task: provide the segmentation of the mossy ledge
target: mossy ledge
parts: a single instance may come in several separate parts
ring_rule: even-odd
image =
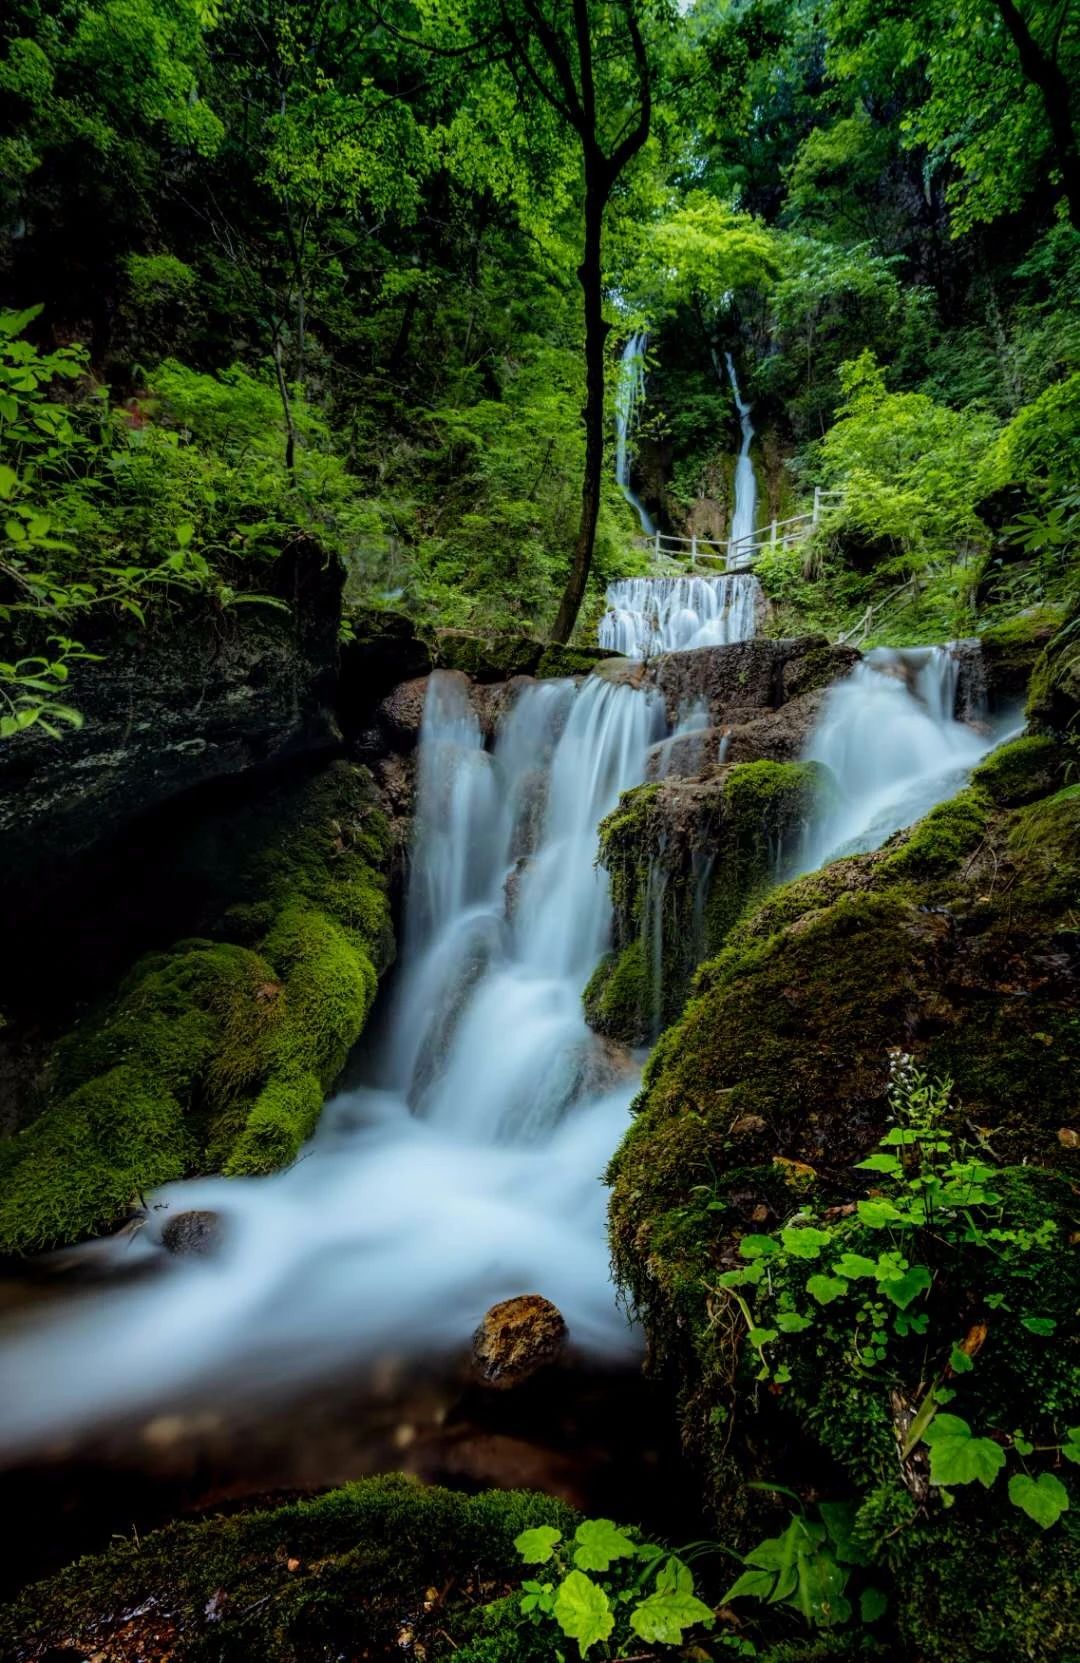
[[[741,912],[775,883],[827,783],[818,764],[759,761],[720,768],[701,780],[674,779],[627,791],[600,828],[600,862],[610,875],[615,914],[615,948],[594,973],[585,994],[586,1016],[593,1028],[625,1043],[643,1044],[680,1013],[696,964],[719,949]]]
[[[707,1495],[729,1540],[746,1546],[784,1526],[775,1502],[767,1505],[746,1481],[787,1485],[805,1496],[858,1500],[860,1536],[889,1595],[888,1655],[928,1663],[987,1663],[1009,1654],[1044,1663],[1079,1654],[1080,1508],[1070,1470],[1060,1467],[1074,1506],[1045,1534],[1008,1503],[1003,1482],[989,1493],[972,1484],[945,1511],[932,1489],[917,1501],[897,1462],[896,1417],[906,1378],[859,1367],[825,1320],[789,1340],[790,1379],[763,1389],[735,1305],[717,1284],[718,1273],[743,1262],[737,1245],[744,1233],[776,1230],[803,1214],[845,1216],[874,1180],[856,1168],[888,1128],[889,1050],[907,1051],[935,1077],[952,1077],[950,1134],[1000,1167],[1000,1228],[1032,1233],[1026,1249],[996,1260],[994,1290],[985,1287],[985,1268],[935,1283],[928,1299],[960,1336],[983,1323],[985,1342],[955,1411],[983,1431],[1039,1423],[1036,1441],[1052,1447],[1080,1385],[1074,1345],[1045,1335],[1071,1332],[1080,1291],[1076,1189],[1065,1171],[1075,1159],[1080,988],[1075,922],[1080,901],[1080,786],[1068,784],[1069,748],[1046,733],[1023,738],[991,755],[962,794],[875,854],[853,857],[777,889],[733,924],[722,951],[702,966],[682,1018],[662,1036],[648,1063],[632,1124],[611,1165],[611,1241],[616,1274],[648,1328],[651,1366],[675,1385],[684,1439],[705,1472]],[[1035,1311],[1048,1326],[1036,1334],[1022,1320]],[[863,1252],[878,1249],[868,1228]]]
[[[177,1524],[85,1559],[28,1590],[0,1615],[0,1652],[23,1663],[60,1655],[124,1658],[167,1655],[180,1663],[229,1658],[237,1663],[287,1663],[341,1656],[382,1660],[404,1655],[490,1663],[551,1656],[539,1631],[535,1641],[507,1596],[526,1572],[512,1542],[522,1530],[543,1524],[571,1531],[577,1520],[566,1506],[545,1496],[521,1492],[490,1492],[468,1497],[394,1476],[352,1483],[317,1498],[265,1511]]]
[[[143,956],[119,986],[55,1047],[53,1088],[42,1114],[17,1137],[0,1144],[0,1251],[24,1254],[116,1228],[143,1193],[162,1183],[195,1173],[265,1174],[290,1162],[314,1127],[322,1103],[364,1025],[380,974],[394,954],[387,884],[391,837],[366,771],[339,760],[250,817],[228,900],[208,923],[207,934]]]

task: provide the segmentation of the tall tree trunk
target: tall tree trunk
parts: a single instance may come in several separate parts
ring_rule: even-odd
[[[586,393],[583,415],[585,434],[585,459],[580,520],[570,570],[551,638],[554,643],[565,644],[571,635],[583,599],[591,565],[602,490],[604,451],[605,344],[610,325],[603,319],[602,230],[607,194],[596,167],[586,162],[583,257],[577,273],[584,293]]]
[[[1055,163],[1060,173],[1068,205],[1070,221],[1075,229],[1080,230],[1080,149],[1072,120],[1069,84],[1060,66],[1033,37],[1026,21],[1014,0],[996,0],[997,8],[1016,47],[1023,74],[1040,92],[1052,138]]]
[[[273,353],[277,386],[286,429],[285,466],[291,474],[295,469],[296,432],[290,398],[283,367],[281,338],[278,334],[274,339]]]

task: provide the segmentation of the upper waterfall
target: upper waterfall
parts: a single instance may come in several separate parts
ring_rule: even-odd
[[[644,399],[645,385],[645,354],[648,338],[646,331],[637,331],[628,338],[621,355],[616,390],[615,408],[616,426],[616,480],[627,500],[638,514],[642,531],[647,536],[653,536],[655,527],[647,511],[631,487],[630,480],[631,461],[630,436],[638,410]]]
[[[750,574],[733,574],[710,578],[694,576],[622,579],[609,585],[606,596],[607,609],[599,628],[599,645],[631,657],[644,658],[653,654],[746,640],[755,633],[755,618],[760,591],[756,579]]]
[[[741,441],[734,476],[733,505],[729,536],[729,560],[741,541],[750,537],[755,529],[757,504],[757,481],[750,451],[754,433],[751,405],[742,399],[733,359],[730,351],[725,353],[726,367],[740,421]]]

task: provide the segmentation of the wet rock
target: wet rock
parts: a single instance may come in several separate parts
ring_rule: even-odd
[[[509,634],[484,634],[458,629],[436,630],[434,646],[434,664],[439,668],[464,672],[480,682],[504,682],[514,677],[534,674],[544,651],[543,643],[528,637]]]
[[[102,661],[76,665],[64,698],[84,715],[83,727],[66,733],[61,745],[37,727],[0,747],[0,831],[5,861],[0,880],[7,924],[13,912],[64,880],[74,858],[110,840],[141,815],[191,789],[287,758],[330,748],[341,741],[334,718],[342,571],[311,544],[277,561],[262,584],[287,603],[288,611],[267,607],[236,608],[225,617],[197,599],[175,605],[165,629],[120,631],[108,619],[91,620],[79,637]]]
[[[733,763],[763,760],[782,762],[795,761],[804,755],[825,698],[825,690],[819,689],[792,699],[775,712],[760,713],[753,721],[732,723],[723,733],[725,761]]]
[[[989,694],[986,664],[980,640],[968,639],[954,643],[950,649],[951,655],[957,665],[957,681],[954,714],[958,720],[976,723],[985,721],[989,704]]]
[[[354,638],[342,648],[339,689],[339,707],[346,732],[350,734],[363,727],[376,703],[396,684],[427,675],[433,667],[431,649],[418,635],[414,622],[403,614],[375,607],[349,611]]]
[[[223,1237],[223,1222],[219,1213],[206,1209],[192,1209],[171,1216],[162,1227],[161,1243],[169,1253],[180,1256],[205,1256],[213,1253],[220,1247]]]
[[[723,646],[698,648],[663,656],[647,667],[644,677],[658,687],[664,698],[669,721],[677,722],[680,711],[693,702],[703,700],[708,708],[712,726],[744,718],[743,713],[778,709],[784,702],[826,685],[846,674],[860,656],[854,649],[832,645],[822,635],[779,640],[760,637]]]
[[[543,1368],[555,1362],[561,1353],[567,1338],[566,1323],[558,1309],[548,1300],[537,1294],[528,1294],[501,1301],[488,1311],[473,1338],[473,1363],[484,1383],[499,1390],[506,1390],[521,1384]]]

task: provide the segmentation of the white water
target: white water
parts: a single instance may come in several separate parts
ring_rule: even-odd
[[[581,989],[606,943],[611,914],[606,881],[594,866],[597,822],[644,773],[647,749],[664,731],[659,696],[601,682],[541,682],[522,692],[500,730],[493,756],[485,752],[476,720],[454,681],[436,675],[431,681],[422,737],[416,849],[405,946],[406,969],[387,1038],[382,1085],[341,1095],[327,1107],[314,1140],[293,1168],[264,1180],[209,1179],[171,1186],[154,1196],[144,1230],[102,1250],[120,1267],[156,1254],[164,1220],[187,1208],[211,1208],[224,1220],[224,1245],[210,1257],[170,1260],[160,1276],[127,1288],[106,1284],[95,1296],[9,1325],[0,1354],[0,1449],[11,1454],[133,1414],[156,1417],[182,1406],[252,1400],[339,1370],[461,1347],[493,1301],[537,1290],[560,1306],[577,1346],[607,1356],[635,1349],[610,1285],[601,1173],[624,1128],[636,1077],[604,1078],[602,1049],[582,1020]]]
[[[714,578],[694,577],[630,578],[611,583],[606,594],[608,608],[599,626],[599,645],[634,658],[646,658],[659,653],[745,641],[755,633],[755,614],[760,591],[757,581],[751,574],[732,574]]]
[[[626,579],[610,584],[606,596],[608,608],[599,625],[600,646],[635,658],[705,646],[724,645],[754,636],[755,616],[760,593],[757,581],[749,572],[710,578],[695,576]],[[734,497],[728,559],[735,541],[753,532],[756,517],[757,483],[749,452],[754,433],[750,405],[743,402],[730,352],[725,361],[740,419],[742,441],[734,475]],[[629,488],[627,428],[643,391],[643,379],[631,381],[633,375],[641,376],[645,336],[633,336],[624,348],[617,413],[617,478],[625,494],[641,514],[643,528],[650,536],[654,528]]]
[[[1015,719],[975,726],[954,719],[958,663],[947,646],[900,649],[872,649],[846,679],[830,688],[806,755],[828,767],[836,787],[836,801],[809,835],[800,870],[812,870],[839,856],[876,848],[893,832],[911,824],[962,787],[973,767],[1015,727]]]
[[[631,462],[630,437],[636,416],[645,396],[645,355],[648,338],[646,332],[639,331],[629,337],[622,352],[617,380],[615,405],[616,421],[616,480],[627,500],[638,514],[643,535],[654,535],[655,527],[647,511],[632,489],[630,482]]]
[[[740,419],[741,445],[736,464],[734,480],[734,501],[729,541],[729,560],[743,552],[734,547],[743,539],[748,538],[755,530],[757,499],[757,484],[750,449],[754,434],[750,403],[743,402],[731,353],[727,351],[725,358],[728,375]]]

